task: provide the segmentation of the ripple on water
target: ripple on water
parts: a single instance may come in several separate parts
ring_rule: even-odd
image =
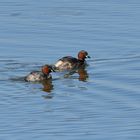
[[[64,73],[54,73],[52,83],[27,83],[23,81],[21,74],[25,74],[28,69],[38,69],[40,65],[32,64],[31,65],[18,62],[4,62],[1,68],[9,79],[2,80],[0,81],[3,93],[1,95],[1,113],[1,125],[3,128],[2,133],[6,135],[11,135],[15,137],[24,136],[25,132],[28,137],[34,137],[36,136],[41,137],[42,135],[51,137],[56,136],[64,136],[62,137],[70,136],[74,138],[79,136],[91,138],[95,135],[100,138],[99,135],[100,130],[103,130],[103,135],[110,134],[111,132],[111,136],[119,134],[118,138],[131,133],[131,135],[138,134],[139,124],[139,96],[139,88],[137,75],[139,72],[135,67],[134,62],[136,65],[139,59],[140,58],[118,59],[112,60],[94,60],[94,62],[90,61],[90,65],[86,68],[86,72],[80,72],[85,75],[86,80],[81,80],[79,73],[75,73],[72,75],[64,76]],[[130,72],[134,68],[135,73]],[[5,68],[8,65],[9,69]],[[14,70],[14,69],[16,70],[16,75]],[[38,132],[35,135],[34,132]]]
[[[139,17],[140,13],[138,0],[132,1],[128,0],[127,3],[123,1],[93,1],[89,0],[85,1],[81,0],[73,1],[55,0],[41,1],[17,1],[9,2],[9,0],[3,0],[0,4],[0,62],[0,139],[3,140],[15,139],[19,140],[26,139],[44,140],[48,139],[91,140],[95,139],[120,140],[131,140],[129,139],[140,140],[139,132],[140,128],[140,106],[139,101],[140,97],[139,90],[140,77],[139,30]],[[52,73],[53,80],[46,83],[30,83],[24,82],[23,77],[33,70],[38,70],[45,63],[49,62],[53,63],[61,56],[70,55],[75,56],[80,49],[86,49],[93,58],[87,61],[89,65],[85,69],[73,74],[63,73]]]

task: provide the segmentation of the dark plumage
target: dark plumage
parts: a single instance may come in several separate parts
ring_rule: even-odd
[[[83,50],[78,53],[78,58],[73,57],[71,56],[67,56],[63,57],[56,62],[55,65],[54,65],[57,70],[61,71],[65,70],[69,70],[73,69],[78,68],[85,64],[85,59],[88,58],[89,58],[88,53],[85,51]]]

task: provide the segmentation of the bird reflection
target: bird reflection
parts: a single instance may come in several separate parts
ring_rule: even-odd
[[[46,80],[41,82],[43,86],[42,90],[46,92],[51,93],[51,92],[53,89],[52,79],[48,79],[50,80]]]
[[[79,81],[81,81],[86,82],[89,76],[88,75],[87,70],[84,69],[86,68],[82,68],[77,70],[79,71],[77,72],[79,75],[79,79],[78,77]]]
[[[77,70],[70,71],[70,72],[64,75],[64,78],[68,78],[72,75],[76,73],[80,76],[78,78],[79,80],[80,81],[86,82],[89,77],[89,76],[86,69],[84,68],[86,67],[82,67]]]

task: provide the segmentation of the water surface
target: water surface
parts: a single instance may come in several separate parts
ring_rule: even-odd
[[[1,0],[0,3],[0,113],[0,139],[5,140],[23,140],[27,139],[42,140],[50,139],[53,140],[59,139],[76,140],[91,140],[95,139],[122,140],[140,140],[140,88],[140,39],[140,17],[140,4],[139,0],[116,1],[110,0],[105,1],[101,0],[46,0],[37,1],[29,0],[20,1],[16,0]],[[53,80],[46,83],[30,83],[24,82],[23,77],[33,70],[38,70],[42,65],[55,63],[57,59],[68,54],[76,57],[78,51],[83,49],[87,50],[92,58],[87,60],[88,66],[84,69],[70,76],[64,76],[64,73],[52,73]]]

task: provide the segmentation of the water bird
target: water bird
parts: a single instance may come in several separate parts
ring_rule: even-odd
[[[50,73],[54,71],[53,67],[50,65],[44,65],[43,67],[42,65],[41,71],[33,71],[27,75],[24,79],[26,80],[24,81],[31,82],[39,82],[45,80],[53,78],[52,77]]]
[[[78,54],[78,58],[77,58],[70,56],[66,56],[59,59],[54,65],[54,67],[55,69],[60,71],[71,70],[79,68],[84,65],[86,65],[86,61],[85,60],[86,58],[90,58],[90,56],[89,56],[87,51],[83,50],[81,50]]]

